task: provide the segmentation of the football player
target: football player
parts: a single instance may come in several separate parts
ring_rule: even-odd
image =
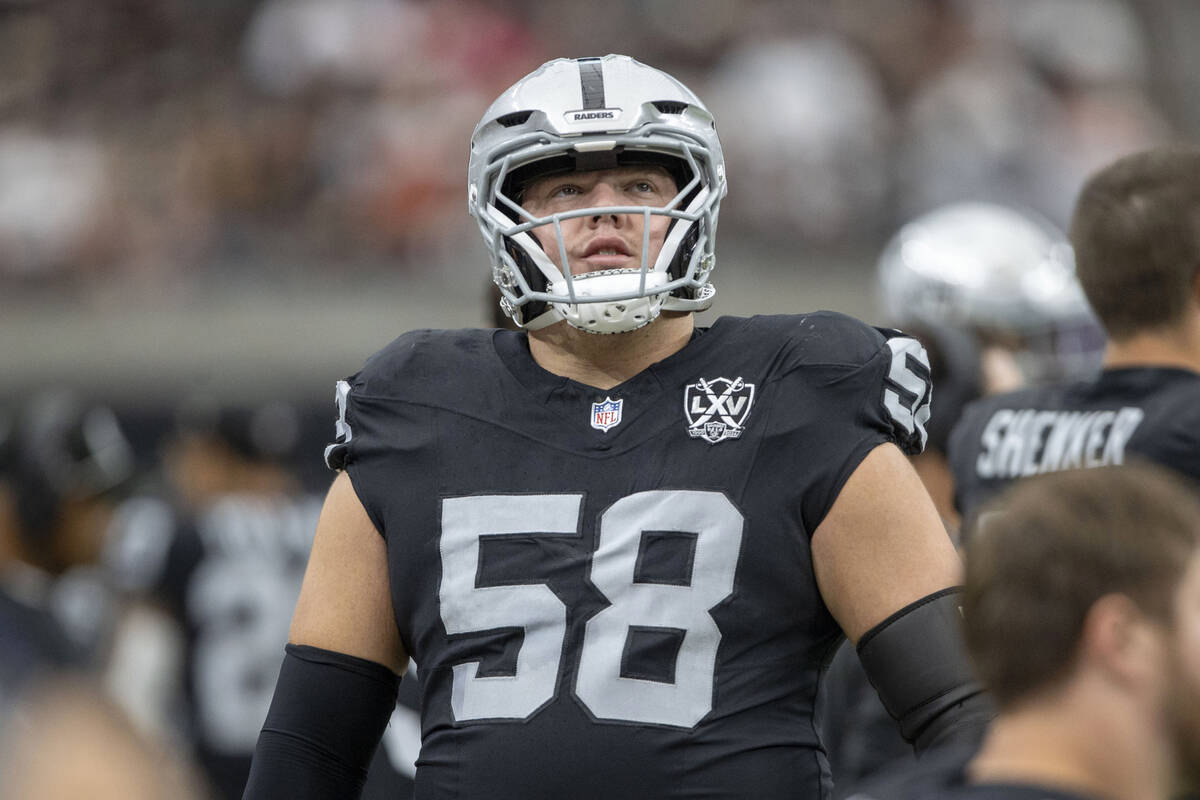
[[[1033,210],[977,200],[942,206],[912,220],[898,230],[881,252],[877,269],[879,300],[888,321],[923,343],[930,353],[938,388],[926,451],[914,457],[914,464],[952,531],[960,522],[953,504],[952,480],[946,459],[948,436],[967,403],[982,395],[1029,386],[1096,375],[1105,339],[1074,274],[1072,250],[1065,233]]]
[[[1070,244],[1064,232],[1034,211],[991,202],[974,201],[945,205],[921,215],[899,228],[882,250],[877,265],[877,293],[888,322],[923,343],[937,386],[925,450],[910,457],[913,464],[948,529],[957,540],[961,521],[954,504],[954,484],[947,453],[950,432],[967,404],[983,395],[1031,384],[1092,375],[1098,371],[1103,335],[1075,278]],[[853,791],[854,784],[891,762],[912,759],[912,751],[898,735],[850,647],[842,646],[834,656],[823,687],[825,737],[838,795]]]
[[[963,514],[972,515],[987,498],[1022,477],[1070,468],[1120,464],[1135,455],[1167,466],[1200,481],[1200,211],[1200,147],[1155,148],[1125,157],[1097,173],[1084,185],[1075,210],[1070,230],[1078,277],[1091,305],[1108,335],[1101,374],[1093,379],[1042,386],[986,398],[970,406],[951,435],[950,446],[956,505]]]
[[[15,405],[13,413],[0,418],[0,708],[13,701],[31,679],[49,676],[62,669],[98,670],[106,652],[117,612],[110,591],[94,574],[117,493],[127,485],[134,472],[134,456],[115,413],[104,405],[88,402],[71,391],[57,389],[34,393]]]
[[[182,402],[163,447],[165,488],[129,499],[120,509],[107,559],[120,584],[129,594],[161,610],[176,629],[183,648],[171,661],[179,664],[179,699],[158,715],[181,726],[215,798],[241,798],[254,746],[268,707],[321,504],[321,498],[301,489],[289,462],[299,441],[299,411],[283,402],[231,403],[200,395]],[[411,795],[411,780],[390,767],[382,750],[373,772],[372,790],[395,800]],[[403,736],[403,718],[391,732]],[[143,665],[135,674],[154,669]]]
[[[1019,800],[1106,798],[1117,800],[1194,796],[1200,776],[1200,507],[1193,488],[1168,469],[1148,463],[1066,471],[1021,482],[988,503],[966,545],[965,638],[975,669],[994,696],[1000,711],[977,754],[949,753],[877,778],[854,797],[860,800],[976,799]]]
[[[404,334],[337,387],[338,439],[325,453],[337,476],[322,511],[272,706],[258,743],[246,798],[353,797],[394,701],[398,676],[410,656],[419,665],[423,738],[415,792],[425,798],[815,797],[828,790],[822,745],[812,717],[823,662],[843,634],[854,642],[905,736],[921,749],[979,731],[990,712],[966,666],[957,632],[959,559],[906,455],[924,445],[930,383],[923,350],[913,339],[833,313],[722,319],[698,329],[692,315],[713,303],[714,236],[727,177],[713,118],[700,100],[675,78],[623,55],[550,61],[503,93],[485,113],[471,140],[467,197],[486,244],[504,310],[523,330],[420,331]]]

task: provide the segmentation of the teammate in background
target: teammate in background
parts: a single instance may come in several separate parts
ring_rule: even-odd
[[[989,709],[968,674],[957,633],[959,560],[931,502],[904,455],[922,448],[930,389],[923,351],[912,339],[833,313],[721,320],[697,329],[692,315],[713,302],[714,233],[727,178],[714,123],[701,101],[674,78],[624,56],[550,61],[503,93],[485,113],[470,142],[469,201],[489,251],[504,309],[524,331],[485,329],[405,333],[338,387],[338,438],[326,458],[339,471],[322,512],[276,693],[256,751],[246,798],[353,797],[387,719],[408,656],[420,665],[424,740],[416,780],[419,797],[575,798],[715,796],[772,799],[828,792],[813,717],[818,671],[843,632],[853,640],[906,736],[922,749],[979,732]]]
[[[967,646],[977,673],[994,696],[1000,712],[976,755],[952,754],[882,777],[855,796],[861,800],[939,800],[948,798],[1162,800],[1195,792],[1200,776],[1200,507],[1193,489],[1164,467],[1146,464],[1067,471],[1022,482],[988,504],[968,542],[963,608]]]
[[[969,407],[951,436],[950,451],[957,507],[969,517],[989,497],[1019,478],[1064,469],[1122,463],[1135,456],[1162,464],[1200,481],[1200,147],[1163,147],[1125,157],[1094,175],[1080,192],[1070,231],[1080,283],[1108,336],[1101,374],[1092,380],[1038,387],[986,398]]]
[[[1066,235],[1049,221],[1030,210],[986,202],[963,202],[940,207],[905,224],[884,247],[877,268],[879,296],[887,321],[923,342],[934,361],[935,350],[940,356],[933,372],[939,390],[933,401],[929,445],[913,462],[951,531],[961,523],[953,502],[953,483],[947,460],[948,436],[967,403],[983,395],[1076,378],[1092,378],[1098,370],[1105,338],[1075,277],[1072,250]]]
[[[105,406],[89,403],[66,389],[34,393],[0,420],[0,712],[33,681],[66,669],[97,672],[104,658],[116,608],[105,586],[92,575],[101,551],[107,523],[116,502],[115,495],[133,475],[133,453],[114,413]]]
[[[107,560],[125,590],[160,607],[181,633],[182,652],[173,659],[181,669],[176,706],[159,710],[159,718],[183,721],[183,738],[190,743],[216,798],[240,798],[244,789],[254,745],[266,713],[320,510],[321,498],[301,490],[290,464],[300,437],[298,409],[282,402],[229,403],[198,396],[183,403],[162,448],[164,486],[125,502],[114,526],[117,538]],[[380,764],[373,785],[386,784],[385,796],[398,800],[411,795],[411,781]],[[151,671],[134,667],[131,676]]]
[[[1071,249],[1066,235],[1050,222],[1030,211],[985,201],[949,204],[922,215],[900,228],[883,249],[877,267],[879,301],[889,321],[923,344],[928,354],[936,388],[925,451],[911,456],[913,467],[929,492],[948,531],[957,539],[961,521],[954,505],[954,483],[947,454],[950,431],[968,404],[984,394],[1075,376],[1092,375],[1098,368],[1104,337],[1074,276]],[[843,645],[835,654],[822,684],[822,724],[837,795],[844,796],[860,781],[895,761],[912,761],[912,751],[898,735],[851,647]]]

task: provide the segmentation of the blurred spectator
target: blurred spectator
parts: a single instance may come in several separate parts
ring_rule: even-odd
[[[1057,132],[1060,112],[1051,93],[1021,61],[1008,53],[973,54],[921,87],[903,112],[896,163],[899,215],[906,219],[941,205],[972,199],[1030,206],[1046,213],[1049,206],[1060,205],[1054,191],[1067,193],[1076,187],[1043,187],[1041,183],[1047,170],[1054,174],[1053,153],[1047,152]]]
[[[618,2],[597,6],[573,0],[550,6],[523,0],[263,0],[209,3],[63,0],[55,3],[8,4],[0,34],[6,78],[0,100],[11,122],[0,143],[0,282],[40,275],[85,276],[101,265],[179,291],[180,281],[277,272],[328,273],[336,265],[432,272],[461,254],[456,244],[470,236],[461,211],[463,177],[456,148],[472,123],[467,110],[519,77],[531,57],[627,50],[704,85],[724,114],[762,121],[727,132],[729,156],[744,177],[726,204],[726,236],[846,249],[878,242],[893,224],[941,204],[969,198],[1026,204],[1062,224],[1084,175],[1113,156],[1173,134],[1149,93],[1176,59],[1148,60],[1152,48],[1138,14],[1161,17],[1162,9],[1116,0],[1013,0],[863,0],[799,4],[779,0]]]
[[[440,85],[445,62],[427,61],[424,43],[428,35],[429,13],[425,6],[405,0],[270,0],[260,5],[247,30],[244,41],[246,70],[253,84],[270,95],[293,96],[317,86],[335,85],[351,89],[369,89],[388,79],[403,82],[418,90]]]
[[[891,107],[898,108],[904,105],[918,89],[954,61],[971,45],[967,22],[957,0],[835,0],[831,5],[830,28],[859,47],[878,67]]]
[[[1045,2],[986,3],[981,0],[963,0],[958,4],[972,41],[950,64],[923,84],[905,106],[898,155],[899,212],[906,218],[943,204],[974,198],[1028,206],[1065,225],[1073,200],[1086,175],[1118,155],[1158,142],[1170,135],[1169,126],[1147,97],[1144,35],[1128,6],[1117,0],[1052,0]]]
[[[871,231],[880,223],[887,190],[886,148],[891,122],[874,66],[840,39],[826,35],[768,41],[747,40],[722,59],[713,72],[708,94],[716,118],[742,122],[720,132],[730,170],[740,176],[741,191],[733,187],[722,218],[760,237],[793,244],[840,245]]]
[[[56,276],[68,267],[93,266],[103,249],[111,179],[102,150],[95,142],[83,137],[51,137],[38,135],[32,130],[12,126],[0,129],[0,278],[43,278]]]

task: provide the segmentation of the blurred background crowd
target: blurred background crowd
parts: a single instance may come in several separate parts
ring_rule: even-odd
[[[374,271],[403,272],[413,280],[474,258],[460,245],[469,232],[463,208],[466,141],[482,110],[499,91],[548,57],[624,51],[678,75],[706,100],[718,119],[732,177],[723,233],[785,246],[795,254],[868,245],[904,217],[947,200],[983,196],[1024,202],[1062,221],[1083,173],[1115,153],[1200,125],[1194,82],[1198,57],[1190,46],[1200,10],[1179,0],[840,0],[836,2],[649,0],[604,3],[460,0],[215,0],[204,5],[175,0],[4,0],[0,148],[0,276],[9,292],[51,284],[89,295],[116,281],[153,294],[246,275],[277,279],[330,271],[358,280]]]
[[[905,221],[947,203],[977,199],[1018,204],[1064,226],[1084,176],[1122,153],[1200,134],[1200,5],[1189,0],[648,0],[207,0],[0,0],[0,546],[6,586],[58,621],[65,638],[43,648],[105,681],[90,719],[111,739],[120,728],[204,765],[196,796],[230,796],[269,699],[320,493],[328,483],[320,452],[333,433],[333,384],[407,328],[486,325],[492,320],[486,258],[466,209],[467,142],[484,108],[501,90],[548,58],[622,52],[673,73],[705,99],[717,119],[731,179],[720,230],[717,313],[795,312],[825,306],[883,323],[874,267],[886,242]],[[18,654],[14,624],[0,628],[0,710],[43,657],[35,646]],[[398,717],[384,749],[401,772],[411,768],[411,723]],[[143,796],[185,796],[173,771],[163,793]],[[41,709],[51,730],[60,706]]]
[[[833,305],[870,317],[877,309],[863,282],[882,243],[901,221],[943,203],[966,198],[1019,202],[1064,223],[1083,174],[1118,153],[1200,130],[1199,7],[1185,0],[843,0],[828,2],[677,0],[542,3],[531,0],[102,0],[2,0],[0,10],[0,362],[8,394],[66,373],[105,391],[145,399],[205,376],[238,393],[253,387],[311,395],[399,330],[480,323],[484,254],[464,207],[467,140],[483,109],[497,93],[539,63],[555,56],[627,52],[677,75],[711,105],[726,150],[731,190],[722,210],[721,261],[745,283],[722,279],[721,314]]]

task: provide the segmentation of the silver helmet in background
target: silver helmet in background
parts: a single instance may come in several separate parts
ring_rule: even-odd
[[[669,75],[626,56],[610,55],[600,58],[558,59],[547,63],[509,88],[489,107],[472,135],[468,175],[469,211],[478,224],[491,258],[492,276],[501,293],[501,307],[520,327],[535,330],[564,319],[578,329],[596,333],[618,333],[636,329],[654,320],[662,310],[699,311],[711,305],[715,292],[708,280],[715,263],[714,247],[719,205],[727,190],[723,157],[712,116],[694,93]],[[560,224],[562,220],[613,212],[641,215],[648,224],[651,214],[673,219],[661,252],[652,264],[644,247],[640,267],[573,276],[552,262],[530,231],[540,225],[554,225],[561,263],[567,263]],[[537,218],[521,206],[521,190],[531,179],[558,172],[609,168],[650,163],[666,168],[676,180],[678,194],[663,207],[639,206],[580,209]]]
[[[971,331],[983,346],[997,346],[1011,351],[1026,382],[1035,383],[1086,377],[1098,372],[1104,345],[1104,333],[1090,308],[1075,275],[1073,252],[1066,235],[1050,221],[1031,211],[984,201],[949,204],[918,217],[902,227],[887,244],[878,262],[878,285],[881,304],[890,324],[949,327]]]

